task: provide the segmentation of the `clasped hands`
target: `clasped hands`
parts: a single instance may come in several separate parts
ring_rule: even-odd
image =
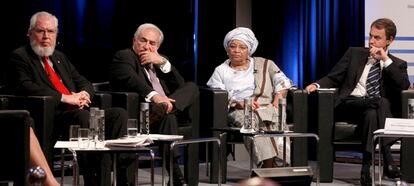
[[[88,93],[85,91],[81,91],[77,93],[74,92],[73,91],[71,95],[62,95],[62,102],[66,103],[70,105],[73,105],[78,106],[79,109],[86,107],[84,106],[89,107],[89,105],[91,102],[89,93]]]

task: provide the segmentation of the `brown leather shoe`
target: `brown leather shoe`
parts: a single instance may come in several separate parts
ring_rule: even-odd
[[[167,113],[168,105],[167,103],[163,102],[161,103],[156,103],[152,104],[152,106],[150,112],[150,124],[157,122],[163,119]]]

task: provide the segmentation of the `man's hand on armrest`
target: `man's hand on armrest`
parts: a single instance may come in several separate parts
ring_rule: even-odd
[[[316,91],[319,87],[317,83],[313,83],[309,85],[304,89],[308,92],[309,95],[312,91],[313,92]]]
[[[171,112],[173,109],[173,104],[171,103],[175,103],[175,100],[165,96],[163,96],[159,94],[154,94],[156,95],[152,96],[151,100],[155,103],[160,103],[164,102],[168,104],[168,106],[167,113]]]

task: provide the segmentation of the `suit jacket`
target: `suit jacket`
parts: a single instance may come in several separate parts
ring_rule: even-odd
[[[42,63],[41,59],[34,52],[28,44],[27,46],[23,46],[13,51],[10,58],[9,65],[10,69],[9,80],[11,90],[14,94],[30,96],[52,96],[55,100],[56,105],[59,105],[62,95],[57,91],[52,83],[49,79],[41,63]],[[70,92],[78,92],[83,90],[89,93],[91,101],[94,94],[93,86],[87,79],[80,75],[73,65],[72,65],[67,57],[62,52],[55,50],[53,54],[48,58],[53,64],[53,68],[60,77],[62,81]]]
[[[110,78],[111,88],[116,91],[125,91],[136,92],[142,97],[147,96],[153,89],[150,81],[146,73],[144,67],[140,63],[139,58],[132,49],[125,49],[119,51],[115,54],[110,67]],[[185,83],[184,78],[180,75],[178,71],[175,67],[171,65],[171,71],[168,73],[163,73],[159,68],[155,67],[157,75],[164,90],[167,96],[171,94],[178,88]]]
[[[316,82],[323,88],[338,88],[335,98],[335,106],[339,105],[343,99],[350,95],[356,86],[361,76],[369,56],[369,49],[360,47],[350,47],[340,60],[327,75]],[[390,101],[392,109],[395,111],[400,110],[399,106],[401,96],[400,95],[402,90],[406,90],[410,85],[407,72],[407,63],[403,60],[396,57],[390,54],[387,55],[392,59],[393,63],[382,70],[380,82],[381,82],[381,88],[380,93],[382,97],[386,98]]]

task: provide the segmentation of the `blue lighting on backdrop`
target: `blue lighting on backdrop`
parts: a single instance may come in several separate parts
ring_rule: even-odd
[[[77,28],[76,32],[77,37],[76,38],[78,43],[80,44],[84,43],[84,38],[85,40],[84,33],[84,22],[86,7],[86,0],[77,0],[76,3],[76,18]]]

